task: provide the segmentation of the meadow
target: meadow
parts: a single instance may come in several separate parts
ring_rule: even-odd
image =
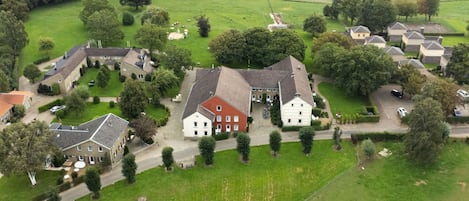
[[[371,105],[369,101],[367,96],[350,96],[346,95],[344,91],[331,83],[321,82],[318,87],[320,94],[324,96],[327,101],[329,101],[329,106],[330,104],[332,114],[336,114],[338,113],[350,115],[354,115],[363,111],[365,106],[369,106]]]

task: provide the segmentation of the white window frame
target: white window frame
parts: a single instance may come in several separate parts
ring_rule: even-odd
[[[83,156],[79,155],[78,158],[79,161],[83,161],[84,160]]]
[[[103,162],[103,156],[99,156],[98,160],[99,162]]]
[[[226,124],[225,127],[225,131],[230,130],[231,132],[231,125],[230,124]]]
[[[218,123],[219,122],[222,122],[222,116],[221,115],[217,115],[216,119]]]
[[[291,119],[288,119],[288,123],[291,123]]]
[[[103,152],[103,147],[99,146],[98,147],[98,152]]]
[[[233,131],[238,131],[239,129],[239,125],[238,124],[234,124],[233,129]]]
[[[231,122],[231,116],[229,115],[228,114],[225,118],[226,123],[227,122]]]
[[[221,129],[220,130],[222,129],[222,124],[217,124],[217,129]]]
[[[88,147],[88,151],[91,152],[93,151],[93,148],[90,144]]]
[[[77,145],[76,149],[77,147],[77,151],[81,151],[82,149],[81,150],[81,145]]]
[[[236,114],[233,118],[233,122],[239,122],[239,116],[237,115]]]
[[[216,111],[222,111],[222,106],[221,105],[217,105],[216,107]]]

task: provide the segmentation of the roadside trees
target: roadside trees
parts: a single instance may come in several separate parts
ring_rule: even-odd
[[[433,99],[437,101],[440,105],[441,110],[445,116],[452,114],[454,109],[457,105],[462,105],[463,103],[462,99],[457,95],[457,91],[459,88],[459,86],[447,80],[441,79],[428,80],[430,81],[425,83],[422,89],[421,95],[426,98],[428,97]]]
[[[340,127],[335,127],[334,129],[333,138],[334,142],[334,146],[336,150],[341,150],[342,148],[341,143],[340,145],[341,140],[342,130],[341,131]]]
[[[313,144],[313,141],[315,133],[314,128],[310,127],[304,127],[299,130],[299,138],[303,148],[303,153],[307,155],[305,156],[309,156],[311,152]]]
[[[14,173],[27,173],[31,183],[33,186],[37,184],[36,177],[36,172],[44,167],[44,162],[49,154],[53,152],[56,147],[52,144],[52,140],[55,135],[48,127],[48,125],[44,122],[34,121],[28,124],[18,123],[13,124],[7,127],[0,132],[0,171],[7,176]]]
[[[171,171],[172,170],[172,166],[174,162],[173,153],[173,148],[171,147],[164,147],[162,151],[162,158],[164,166],[167,171]]]
[[[100,197],[101,183],[100,177],[98,172],[95,167],[91,167],[86,170],[85,177],[84,179],[88,189],[93,193],[92,197],[93,199],[97,199]]]
[[[119,105],[124,115],[130,118],[135,118],[137,117],[145,110],[148,100],[145,93],[143,85],[141,82],[129,79],[124,84],[124,88],[120,95],[121,99]]]
[[[207,166],[209,166],[213,165],[214,149],[215,151],[216,142],[214,138],[210,136],[205,136],[201,138],[198,145],[199,149],[199,151],[204,160],[204,164]]]
[[[469,44],[468,44],[461,43],[453,47],[452,54],[451,58],[446,69],[446,75],[449,76],[454,77],[455,80],[460,83],[469,83],[469,54],[466,53],[469,52]],[[468,26],[468,32],[469,30],[469,24]]]
[[[125,155],[122,161],[122,173],[123,175],[126,179],[128,184],[131,184],[135,182],[135,178],[137,167],[138,167],[136,163],[135,162],[135,155],[131,154],[133,153],[128,153],[130,154]]]
[[[281,141],[282,139],[280,133],[277,131],[272,131],[269,136],[269,144],[272,151],[272,155],[275,157],[277,157],[281,147]]]
[[[250,145],[251,138],[245,133],[239,133],[236,139],[237,143],[237,150],[239,154],[240,152],[242,162],[245,163],[246,163],[249,161]]]
[[[312,15],[304,20],[303,25],[303,30],[307,32],[312,34],[313,37],[318,35],[326,31],[326,22],[323,17],[315,15]]]
[[[411,96],[411,97],[421,92],[422,88],[426,81],[426,76],[421,74],[415,67],[409,64],[401,66],[396,72],[398,73],[396,75],[397,79],[396,81],[400,84],[401,84],[403,91],[407,94]]]

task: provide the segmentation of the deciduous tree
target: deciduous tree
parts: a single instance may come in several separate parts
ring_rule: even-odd
[[[109,10],[100,10],[102,11],[97,11],[88,17],[88,21],[86,25],[90,37],[96,40],[101,40],[103,44],[108,45],[113,42],[121,41],[124,37],[124,34],[120,28],[120,24],[116,14]]]
[[[177,47],[173,45],[168,46],[165,51],[166,54],[162,55],[161,59],[164,66],[168,68],[173,70],[176,75],[181,78],[185,77],[184,76],[184,72],[181,67],[183,67],[187,68],[192,65],[191,51],[189,49],[181,48]]]
[[[172,170],[172,166],[174,162],[173,153],[173,148],[171,147],[164,147],[162,151],[162,157],[163,163],[165,167],[165,169],[169,171]]]
[[[123,114],[128,117],[131,118],[135,118],[139,116],[145,109],[148,101],[144,90],[143,83],[134,80],[128,79],[124,84],[124,88],[120,95],[121,99],[119,105]]]
[[[418,7],[419,14],[420,13],[425,15],[425,18],[426,20],[428,15],[428,21],[431,21],[431,17],[438,14],[439,8],[439,4],[440,0],[419,0],[417,1]]]
[[[152,79],[150,84],[151,86],[151,90],[150,94],[158,93],[160,96],[164,96],[169,89],[173,87],[178,85],[178,77],[174,74],[173,70],[169,69],[162,68],[158,68],[153,74]]]
[[[426,81],[426,76],[420,73],[414,66],[410,65],[402,65],[397,71],[397,82],[400,83],[405,94],[412,96],[420,93],[424,84]]]
[[[131,153],[128,153],[130,154],[125,155],[122,161],[122,173],[123,175],[126,179],[128,184],[131,184],[135,182],[135,178],[137,167],[138,167],[135,161],[135,155]]]
[[[39,51],[42,51],[46,53],[46,55],[49,55],[49,53],[55,46],[55,44],[52,38],[48,37],[43,37],[39,38]]]
[[[337,150],[341,150],[342,148],[340,143],[341,141],[342,129],[341,131],[340,127],[335,127],[334,129],[333,138],[336,151]]]
[[[151,0],[119,0],[119,1],[121,5],[125,5],[135,7],[135,10],[138,10],[140,6],[141,7],[145,5],[149,5],[151,4]]]
[[[422,89],[422,96],[431,98],[437,101],[440,105],[444,115],[451,115],[454,108],[458,105],[462,105],[463,103],[461,98],[457,94],[457,90],[459,89],[458,85],[447,80],[441,79],[433,79],[425,83]]]
[[[237,30],[231,29],[224,32],[213,39],[209,43],[209,50],[214,56],[217,62],[224,64],[232,64],[238,62],[240,62],[244,60],[246,56],[245,50],[247,50],[246,46],[246,42],[243,33]]]
[[[142,139],[143,141],[156,135],[156,132],[157,126],[154,120],[146,115],[141,115],[136,119],[132,120],[129,125],[130,127],[134,128],[136,136]]]
[[[170,18],[169,14],[166,10],[159,8],[148,8],[142,15],[141,20],[141,24],[142,26],[145,22],[153,24],[160,26],[166,26],[169,24]]]
[[[344,1],[339,1],[339,9],[346,21],[350,18],[350,24],[352,24],[353,25],[355,20],[361,16],[362,12],[362,0],[342,0]]]
[[[0,30],[2,30],[0,36],[0,41],[2,41],[2,45],[0,48],[0,68],[9,76],[10,84],[15,82],[17,74],[16,70],[16,62],[17,58],[20,54],[21,50],[28,44],[29,40],[22,21],[17,19],[14,14],[10,11],[0,11]]]
[[[328,43],[333,43],[346,49],[350,49],[353,45],[353,43],[351,39],[345,35],[341,33],[333,32],[326,32],[321,34],[317,37],[313,39],[313,45],[311,49],[313,53],[313,54],[321,49],[324,44]]]
[[[277,131],[272,131],[269,136],[269,144],[272,151],[274,157],[278,157],[277,156],[280,150],[281,146],[281,141],[282,139],[280,133]]]
[[[197,18],[197,25],[199,28],[199,35],[202,37],[208,37],[209,31],[210,33],[211,26],[209,22],[209,18],[204,15],[202,15]]]
[[[249,136],[245,133],[239,133],[237,137],[236,138],[237,144],[237,148],[238,154],[239,152],[241,156],[241,160],[245,163],[246,163],[249,161],[250,147],[250,142],[251,140]]]
[[[303,30],[310,33],[314,36],[316,36],[326,31],[326,22],[323,17],[315,15],[312,15],[304,20],[303,25]]]
[[[37,171],[43,168],[44,162],[49,154],[53,152],[56,147],[52,144],[54,135],[45,122],[35,121],[29,124],[19,123],[13,124],[7,127],[0,132],[0,171],[7,176],[14,173],[22,173],[27,172],[29,178],[32,185],[36,185],[36,171]]]
[[[204,163],[206,166],[210,166],[213,164],[214,160],[213,161],[214,155],[214,151],[216,146],[216,142],[214,138],[210,136],[205,136],[201,138],[198,144],[199,151],[201,156],[203,157]]]
[[[308,157],[311,152],[313,144],[313,140],[314,138],[315,132],[313,127],[304,127],[299,130],[299,138],[303,148],[303,153],[307,155]]]
[[[26,66],[24,70],[23,75],[30,80],[31,83],[34,83],[36,79],[40,77],[41,76],[41,72],[36,65],[32,64],[30,64]]]
[[[244,51],[249,64],[251,63],[257,65],[263,65],[268,63],[267,52],[268,47],[272,40],[271,33],[265,28],[255,27],[257,28],[251,28],[243,32],[244,37],[245,41],[245,49]]]
[[[418,8],[416,2],[404,0],[397,0],[399,1],[395,1],[394,4],[396,7],[398,11],[398,15],[400,16],[404,16],[406,22],[408,21],[408,17],[412,17],[417,15],[418,11]]]
[[[100,197],[101,183],[100,177],[98,171],[93,167],[88,167],[85,174],[84,180],[88,188],[93,194],[92,198],[97,199]]]
[[[362,3],[363,9],[360,19],[360,24],[367,26],[372,32],[381,32],[390,24],[396,21],[397,9],[390,0],[367,0]]]
[[[10,11],[13,12],[13,13],[17,19],[23,21],[27,18],[29,10],[28,4],[27,4],[25,0],[2,0],[0,6],[0,10]]]
[[[0,92],[6,92],[10,91],[10,80],[6,74],[1,70],[0,71]]]
[[[268,59],[264,61],[263,65],[267,66],[277,62],[291,55],[300,61],[304,61],[305,51],[307,47],[304,43],[304,40],[297,35],[294,31],[287,29],[280,29],[272,31],[272,34],[270,44],[268,44],[267,50],[264,50],[264,53]],[[284,45],[288,43],[290,45]]]
[[[468,83],[469,81],[469,44],[467,44],[461,43],[453,47],[452,54],[451,58],[446,68],[446,75],[449,76],[453,77],[454,79],[460,83]]]
[[[167,37],[166,30],[154,24],[146,23],[137,31],[137,32],[135,36],[135,40],[141,45],[149,49],[150,53],[151,56],[153,51],[153,50],[157,49],[158,50],[163,50],[165,46],[167,41]]]
[[[79,14],[79,16],[81,20],[84,24],[86,26],[88,22],[88,18],[93,14],[96,12],[104,10],[107,10],[115,14],[116,14],[115,8],[109,4],[108,0],[84,0],[82,1],[83,5],[83,9]]]
[[[74,91],[73,90],[71,94],[64,97],[64,100],[66,107],[67,112],[69,112],[73,114],[74,116],[78,116],[82,114],[82,112],[86,107],[86,103],[87,99],[83,99],[83,97],[78,93]]]

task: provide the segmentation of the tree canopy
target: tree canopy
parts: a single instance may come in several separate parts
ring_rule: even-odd
[[[372,32],[380,32],[384,31],[387,26],[392,23],[396,21],[397,9],[390,0],[367,0],[362,3],[363,8],[360,19],[360,24],[367,26]]]
[[[309,155],[311,152],[313,144],[313,141],[315,133],[314,128],[310,127],[304,127],[299,130],[299,138],[303,148],[303,152],[304,154]]]
[[[24,21],[28,16],[29,9],[28,5],[25,0],[2,0],[0,6],[0,10],[10,11],[13,12],[13,13],[18,20]]]
[[[122,161],[122,170],[121,170],[123,175],[126,179],[128,184],[130,184],[134,183],[136,179],[135,178],[137,167],[138,167],[135,161],[135,155],[131,153],[130,153],[126,155],[125,155]]]
[[[116,13],[112,11],[108,10],[102,10],[95,12],[87,18],[87,22],[86,26],[88,30],[90,37],[96,40],[101,40],[104,44],[109,45],[110,43],[119,41],[124,38],[124,34],[121,29],[119,20]]]
[[[440,105],[441,110],[445,115],[449,115],[453,113],[453,109],[458,105],[462,105],[463,103],[461,98],[457,95],[457,91],[459,88],[459,86],[447,80],[441,79],[434,79],[430,80],[423,85],[421,96],[431,98],[437,101]]]
[[[98,172],[96,168],[92,167],[88,168],[87,167],[84,180],[86,184],[88,189],[92,192],[93,192],[93,198],[97,199],[100,197],[101,183],[100,177]]]
[[[64,99],[64,100],[66,107],[66,111],[73,114],[74,116],[78,116],[82,114],[82,112],[86,107],[87,98],[85,98],[88,93],[85,94],[80,88],[80,90],[74,89],[70,94],[65,96]]]
[[[394,4],[396,6],[398,13],[399,16],[404,16],[406,22],[408,21],[408,17],[412,17],[417,15],[418,11],[418,8],[416,2],[405,0],[397,0],[399,1],[395,1]]]
[[[166,169],[167,170],[171,170],[174,162],[173,153],[173,148],[171,147],[164,147],[162,151],[162,160],[164,165]]]
[[[469,83],[469,53],[468,55],[469,49],[469,44],[461,43],[453,47],[452,54],[451,58],[446,68],[446,75],[449,76],[453,77],[454,79],[460,83]]]
[[[184,76],[184,72],[181,67],[183,67],[187,68],[192,65],[192,61],[191,52],[189,49],[181,48],[178,47],[173,45],[171,45],[166,48],[165,53],[167,53],[162,55],[161,60],[162,64],[166,67],[173,70],[176,75],[181,78],[185,77]]]
[[[431,17],[437,15],[439,10],[439,6],[440,0],[419,0],[417,1],[418,7],[419,14],[420,13],[425,15],[425,18],[426,20],[428,15],[428,21],[431,21]]]
[[[209,50],[214,56],[216,60],[220,63],[226,64],[230,64],[238,62],[243,61],[246,48],[246,42],[243,34],[238,30],[231,29],[224,32],[213,39],[209,43]]]
[[[135,10],[138,10],[140,6],[141,7],[145,5],[149,5],[151,4],[151,0],[119,0],[119,1],[121,5],[125,5],[135,7]]]
[[[148,48],[150,52],[150,56],[152,54],[153,50],[157,49],[158,50],[163,50],[165,46],[167,41],[167,37],[166,30],[154,24],[146,23],[138,30],[134,37],[137,42],[138,43],[144,47]]]
[[[129,125],[130,127],[134,128],[136,136],[140,137],[143,141],[147,141],[145,139],[151,138],[152,137],[156,135],[156,132],[157,126],[154,120],[146,115],[141,115],[137,118],[132,120]]]
[[[400,67],[396,72],[397,75],[394,75],[397,77],[396,81],[401,85],[403,90],[405,94],[407,94],[411,96],[421,93],[422,88],[426,81],[426,76],[420,73],[420,71],[418,70],[413,66],[409,64]]]
[[[241,155],[241,159],[243,162],[247,162],[249,161],[250,147],[250,142],[251,140],[249,136],[245,133],[239,133],[237,137],[236,136],[237,146],[237,150],[240,154]]]
[[[39,43],[38,41],[39,47],[39,51],[42,51],[46,53],[47,54],[49,54],[49,50],[50,52],[55,46],[55,44],[52,38],[48,37],[43,37],[39,38]]]
[[[83,6],[83,10],[79,13],[79,16],[81,20],[86,27],[87,24],[89,19],[88,18],[96,12],[104,10],[107,10],[117,15],[115,9],[112,5],[109,4],[108,0],[83,0],[82,2]]]
[[[210,33],[211,26],[209,22],[209,18],[203,15],[202,15],[197,18],[197,25],[199,29],[198,31],[200,36],[203,37],[208,37],[209,31]]]
[[[303,25],[303,30],[310,33],[314,36],[316,36],[326,31],[326,22],[324,18],[320,16],[314,15],[312,15],[304,20]]]
[[[40,77],[41,76],[41,72],[36,65],[32,64],[30,64],[26,66],[23,73],[25,77],[29,79],[31,83],[34,83],[36,79]]]
[[[169,24],[170,18],[169,14],[166,10],[159,8],[150,8],[143,12],[141,19],[141,24],[147,23],[154,24],[160,26],[166,26]]]
[[[121,99],[119,105],[123,114],[128,117],[131,118],[135,118],[139,116],[145,109],[148,101],[144,90],[143,83],[130,79],[128,79],[124,84],[124,88],[120,95]]]
[[[201,157],[202,156],[205,165],[212,165],[213,163],[214,151],[216,146],[216,142],[214,138],[210,136],[203,136],[199,141],[198,146]]]
[[[10,80],[6,74],[1,70],[0,71],[0,92],[8,92],[10,89],[10,83],[9,79]]]
[[[350,24],[354,24],[354,21],[360,17],[362,13],[362,0],[344,0],[342,1],[338,1],[339,8],[340,12],[344,17],[346,21],[350,18]]]
[[[6,175],[9,175],[13,173],[21,173],[28,172],[27,173],[32,185],[36,185],[36,171],[41,170],[48,155],[58,148],[52,143],[55,135],[49,128],[45,122],[35,121],[29,124],[19,123],[13,124],[7,127],[0,132],[0,172]]]
[[[280,133],[277,131],[272,131],[269,136],[269,144],[274,156],[277,156],[279,151],[280,151],[281,143],[282,138],[281,137]]]
[[[311,48],[313,54],[321,49],[324,44],[328,43],[333,43],[346,49],[350,49],[353,45],[353,41],[348,37],[342,33],[332,32],[326,32],[321,34],[317,37],[313,39],[313,44]]]

